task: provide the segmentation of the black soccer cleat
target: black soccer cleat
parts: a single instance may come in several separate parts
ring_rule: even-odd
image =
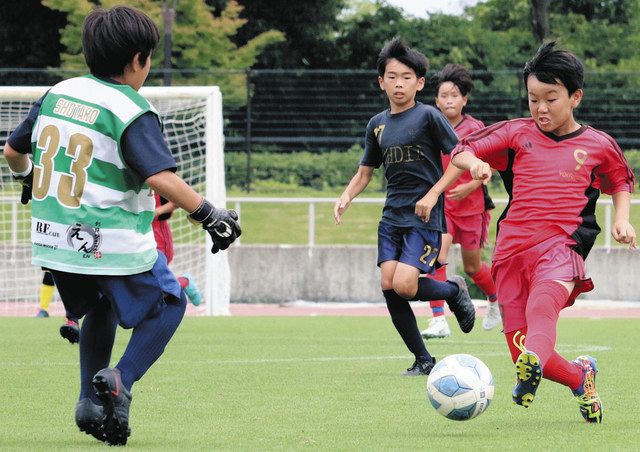
[[[91,435],[95,438],[101,441],[106,441],[102,428],[103,409],[101,406],[94,404],[89,398],[85,398],[77,402],[75,412],[75,422],[81,431]]]
[[[102,421],[102,430],[105,437],[105,441],[110,445],[125,445],[130,434],[129,423],[129,411],[132,397],[128,390],[124,387],[121,380],[120,371],[116,368],[105,368],[96,373],[93,379],[93,385],[95,393],[103,404],[104,415]]]
[[[68,340],[72,344],[79,343],[80,329],[77,320],[71,318],[67,318],[64,324],[60,328],[60,334],[63,338]]]
[[[416,360],[411,367],[406,370],[402,375],[405,376],[424,376],[429,375],[435,364],[435,358],[433,358],[433,361],[423,360]]]
[[[446,300],[450,309],[454,314],[462,331],[467,334],[473,329],[475,321],[475,308],[471,300],[468,290],[466,282],[462,276],[454,275],[449,280],[449,282],[456,284],[459,290],[457,296],[452,300]]]

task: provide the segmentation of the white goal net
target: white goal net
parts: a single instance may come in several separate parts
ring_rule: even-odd
[[[224,179],[222,100],[219,87],[143,87],[140,92],[156,107],[163,119],[165,137],[177,162],[179,175],[197,191],[218,206],[224,206],[226,198]],[[39,294],[43,273],[41,269],[31,264],[30,225],[30,205],[24,206],[19,202],[20,186],[13,181],[5,159],[0,157],[0,315],[9,316],[15,315],[24,316],[34,315],[38,312]],[[170,266],[176,276],[189,272],[203,293],[203,303],[197,308],[189,305],[188,312],[212,315],[229,315],[230,277],[226,252],[210,253],[211,244],[208,235],[199,227],[188,222],[184,211],[176,210],[169,221],[173,232],[175,256]],[[33,103],[47,91],[48,87],[0,87],[0,146],[4,147],[7,137],[27,115]],[[52,315],[65,315],[57,291],[49,310]]]

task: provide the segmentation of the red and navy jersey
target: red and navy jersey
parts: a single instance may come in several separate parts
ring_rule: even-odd
[[[610,194],[624,191],[634,192],[634,176],[622,152],[612,137],[587,125],[574,132],[560,137],[541,131],[531,117],[500,122],[475,132],[463,139],[453,152],[452,156],[463,151],[471,152],[500,172],[509,196],[509,204],[500,218],[494,260],[500,260],[540,242],[552,236],[564,233],[576,242],[575,250],[586,258],[600,230],[595,218],[596,201],[601,191]]]
[[[480,186],[466,197],[461,200],[455,200],[445,197],[445,212],[446,216],[454,216],[456,217],[474,215],[481,213],[485,210],[484,186]],[[462,121],[455,126],[454,131],[459,138],[462,138],[477,130],[481,129],[485,127],[483,122],[469,115],[463,115]],[[456,182],[454,182],[446,191],[447,196],[451,190],[457,186],[467,183],[473,180],[469,171],[465,171]],[[442,161],[445,171],[451,161],[451,156],[446,154],[442,154]]]

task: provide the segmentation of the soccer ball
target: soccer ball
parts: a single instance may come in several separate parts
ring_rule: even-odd
[[[484,412],[489,405],[494,395],[494,386],[492,374],[487,366],[480,360],[473,356],[465,354],[454,354],[446,357],[437,363],[431,371],[427,381],[427,397],[436,411],[449,419],[456,420],[469,420]]]

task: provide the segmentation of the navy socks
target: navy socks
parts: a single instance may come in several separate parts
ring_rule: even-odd
[[[411,353],[413,353],[417,360],[425,360],[432,361],[433,359],[426,349],[423,339],[420,334],[414,313],[408,301],[399,295],[393,289],[382,290],[393,324]]]
[[[166,346],[178,327],[184,315],[187,301],[183,290],[179,303],[169,303],[163,302],[158,305],[154,311],[137,326],[133,330],[130,340],[122,357],[116,366],[121,372],[123,385],[130,391],[134,382],[140,379],[157,359],[161,356]]]
[[[95,404],[102,404],[94,394],[92,383],[93,376],[102,369],[109,366],[110,360],[118,323],[116,316],[112,310],[108,299],[101,297],[98,303],[86,314],[82,323],[79,345],[80,351],[80,376],[81,380],[80,399],[89,397]]]
[[[448,281],[443,282],[427,277],[418,278],[418,289],[416,294],[412,300],[426,301],[437,300],[451,300],[456,297],[459,291],[459,287],[455,284]]]

